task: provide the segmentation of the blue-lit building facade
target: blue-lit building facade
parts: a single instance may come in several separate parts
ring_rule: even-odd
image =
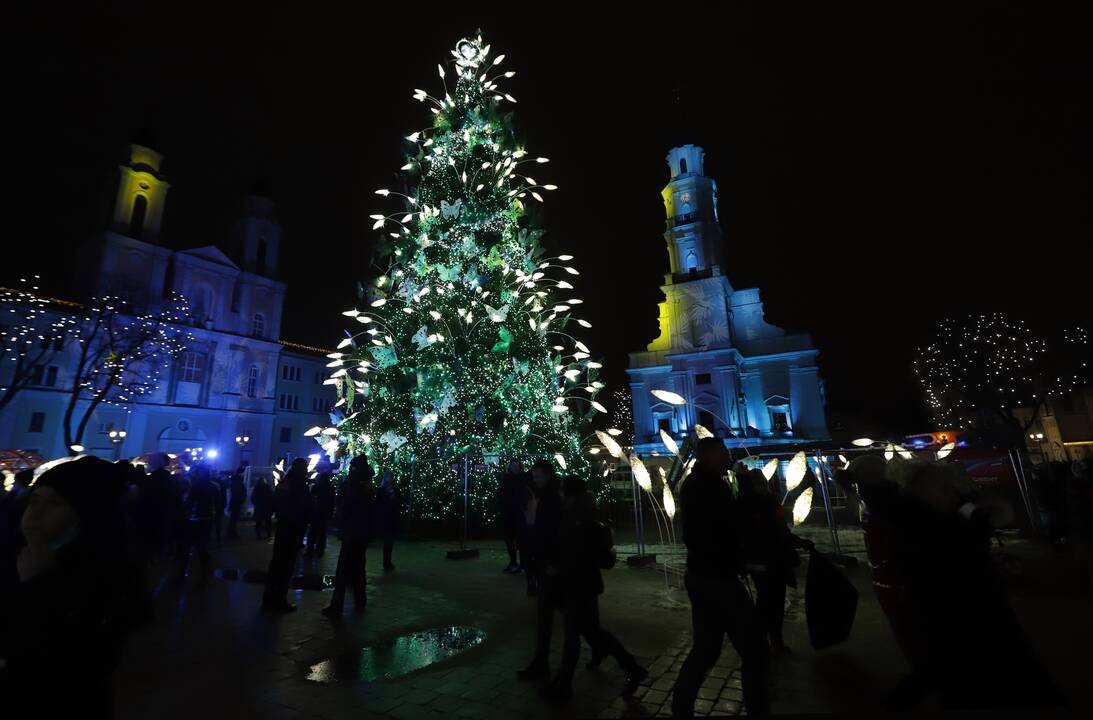
[[[765,321],[758,289],[734,289],[725,273],[725,243],[719,223],[716,181],[704,175],[704,151],[699,146],[687,145],[671,149],[667,157],[671,178],[662,192],[666,213],[666,239],[671,273],[664,275],[664,300],[659,307],[660,335],[643,351],[630,353],[629,373],[635,437],[634,446],[637,453],[667,452],[659,433],[664,430],[678,441],[694,434],[694,425],[699,423],[724,439],[729,447],[795,444],[829,438],[825,416],[824,388],[816,362],[818,353],[807,334],[789,334]],[[659,389],[676,393],[687,400],[682,406],[658,400],[650,391]]]
[[[79,289],[83,295],[127,297],[136,311],[154,313],[177,293],[187,298],[192,317],[188,347],[162,376],[156,392],[124,407],[100,404],[80,441],[87,453],[108,457],[132,457],[154,451],[180,452],[201,447],[208,460],[224,470],[243,460],[262,467],[275,459],[316,453],[317,445],[303,433],[313,425],[327,425],[335,394],[332,386],[323,384],[328,372],[323,350],[281,340],[281,317],[288,287],[275,278],[281,233],[271,200],[250,195],[225,250],[212,245],[174,251],[158,242],[169,184],[160,171],[162,156],[146,147],[131,146],[130,162],[122,167],[111,227],[87,256],[91,286]],[[34,450],[46,458],[66,455],[62,419],[71,393],[75,346],[57,355],[31,386],[20,392],[0,416],[0,447]],[[116,444],[110,440],[110,430],[125,430],[124,442]]]

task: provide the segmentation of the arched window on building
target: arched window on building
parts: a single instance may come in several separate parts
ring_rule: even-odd
[[[246,388],[246,394],[248,398],[256,398],[258,385],[259,371],[256,366],[251,366],[249,370]]]
[[[264,337],[265,329],[265,321],[264,317],[260,312],[253,315],[252,326],[252,336],[260,338]]]
[[[685,174],[688,172],[687,167],[687,163],[685,158],[681,158],[679,162],[680,170],[680,174]]]
[[[137,194],[134,199],[130,224],[130,236],[137,239],[141,238],[148,207],[148,199],[142,194]]]
[[[697,269],[697,259],[695,254],[693,251],[689,251],[685,259],[684,264],[684,271],[688,272]]]

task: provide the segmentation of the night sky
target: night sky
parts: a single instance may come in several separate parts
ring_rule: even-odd
[[[1091,60],[1085,23],[1039,5],[939,6],[907,15],[889,4],[755,8],[735,4],[714,14],[703,5],[662,5],[639,16],[525,2],[458,14],[428,13],[425,4],[392,4],[402,12],[386,16],[364,2],[340,12],[323,3],[235,10],[234,2],[200,9],[189,3],[170,15],[157,3],[59,12],[18,23],[25,45],[7,113],[20,119],[18,134],[9,131],[9,173],[25,194],[8,211],[28,220],[27,230],[9,234],[1,280],[37,271],[59,295],[76,268],[68,257],[105,230],[128,142],[140,141],[162,152],[171,184],[162,240],[174,249],[225,243],[246,193],[260,187],[276,202],[282,225],[281,278],[289,283],[283,338],[333,346],[359,279],[370,278],[371,213],[392,208],[372,191],[395,184],[401,137],[429,123],[428,109],[411,98],[412,88],[438,89],[437,67],[458,39],[479,29],[517,75],[505,87],[518,99],[516,123],[533,154],[551,157],[536,179],[558,184],[543,213],[548,250],[574,253],[593,331],[585,339],[607,362],[609,380],[622,387],[627,351],[641,350],[657,333],[658,287],[668,267],[660,191],[669,176],[664,157],[670,146],[691,142],[706,148],[706,173],[718,181],[730,279],[735,288],[760,287],[769,322],[811,334],[819,349],[832,420],[848,427],[912,432],[930,429],[910,367],[914,348],[948,314],[999,309],[1053,324],[1085,319],[1090,307]]]

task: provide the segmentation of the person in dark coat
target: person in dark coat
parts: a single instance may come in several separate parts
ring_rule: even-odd
[[[243,462],[232,476],[230,484],[229,519],[227,533],[229,538],[238,538],[237,524],[246,501],[246,489],[245,474],[247,467],[247,463]]]
[[[992,498],[981,494],[958,464],[928,463],[913,469],[905,481],[893,541],[893,556],[905,576],[911,630],[919,649],[919,672],[926,685],[936,689],[946,709],[1025,708],[1061,705],[1063,696],[1038,659],[1009,602],[989,554],[994,521],[1007,511]]]
[[[786,588],[797,586],[794,568],[801,564],[795,548],[811,548],[814,544],[791,533],[787,527],[782,504],[778,501],[764,475],[759,470],[751,470],[738,464],[735,472],[737,480],[741,513],[741,532],[744,563],[756,589],[756,606],[768,642],[775,651],[788,652],[783,636]]]
[[[286,598],[295,568],[297,558],[311,515],[311,504],[307,478],[307,459],[297,457],[274,492],[274,508],[277,518],[277,524],[272,557],[270,561],[262,606],[264,611],[280,613],[296,611],[296,606],[287,602]]]
[[[393,571],[395,567],[392,561],[393,545],[401,524],[401,516],[402,496],[396,484],[392,471],[386,469],[382,474],[381,483],[376,492],[377,534],[383,541],[383,569],[387,572]]]
[[[205,584],[211,572],[209,549],[210,534],[219,502],[219,488],[210,478],[208,469],[200,464],[191,469],[189,489],[183,500],[183,514],[185,521],[184,537],[178,559],[177,577],[181,581],[186,575],[192,552],[197,551],[201,566],[200,584]]]
[[[17,564],[16,560],[20,550],[24,544],[20,523],[26,507],[34,474],[33,469],[24,469],[14,476],[12,489],[0,497],[0,596],[18,584]]]
[[[222,540],[222,530],[224,511],[226,506],[226,502],[224,482],[222,479],[214,479],[210,471],[209,477],[215,491],[216,510],[212,518],[212,528],[216,541],[216,547],[220,548]]]
[[[177,484],[166,468],[170,462],[166,453],[154,453],[149,459],[148,464],[149,472],[142,482],[141,504],[139,525],[142,537],[147,546],[149,555],[154,561],[163,557],[169,546],[174,515],[181,512],[181,498],[177,497]]]
[[[318,476],[311,489],[312,513],[310,524],[307,535],[307,555],[315,554],[322,556],[326,549],[328,525],[334,511],[335,499],[335,491],[331,481],[331,474],[324,470]]]
[[[328,617],[339,617],[343,614],[346,591],[351,588],[354,594],[355,612],[364,612],[367,604],[366,585],[366,549],[372,534],[375,515],[375,501],[372,481],[374,473],[363,454],[354,458],[340,493],[337,523],[343,537],[337,565],[334,587],[330,605],[321,612]]]
[[[529,534],[528,578],[533,578],[537,589],[536,634],[535,652],[531,664],[516,673],[520,680],[549,680],[549,655],[554,613],[560,606],[558,580],[547,569],[558,568],[560,555],[559,541],[562,519],[562,501],[559,481],[550,462],[545,460],[535,462],[532,471],[532,480],[535,490],[535,498],[531,504],[534,515]]]
[[[512,460],[502,478],[499,489],[499,495],[504,539],[509,558],[509,562],[502,572],[517,574],[525,570],[523,558],[527,529],[525,515],[531,497],[530,478],[524,472],[520,461]]]
[[[119,504],[126,483],[120,469],[100,458],[84,457],[57,465],[41,474],[29,493],[21,524],[26,543],[18,557],[19,585],[10,592],[0,594],[0,694],[11,717],[29,716],[17,709],[24,702],[36,717],[112,717],[110,676],[118,664],[124,644],[133,629],[148,617],[149,603],[138,561],[127,553]]]
[[[274,492],[265,477],[259,477],[256,481],[251,496],[251,501],[254,507],[256,539],[262,539],[264,533],[267,539],[272,537],[272,521]]]
[[[560,605],[564,621],[564,646],[561,665],[553,681],[543,689],[542,694],[549,700],[566,700],[572,696],[572,679],[580,656],[580,637],[584,637],[592,649],[594,658],[592,666],[599,665],[598,658],[613,656],[627,675],[624,695],[631,695],[648,673],[611,633],[600,626],[598,599],[604,588],[597,556],[597,524],[595,500],[580,477],[570,476],[562,480],[565,499],[563,516],[559,537],[560,550],[557,567],[548,567],[548,572],[558,581]]]
[[[687,550],[685,584],[692,606],[693,646],[680,671],[673,691],[672,716],[680,718],[693,718],[695,700],[706,675],[720,657],[724,636],[728,636],[741,659],[743,700],[749,716],[769,715],[767,679],[767,655],[757,611],[739,578],[744,572],[742,553],[739,503],[725,477],[731,466],[731,457],[721,439],[704,438],[695,445],[697,462],[680,492],[683,537]]]

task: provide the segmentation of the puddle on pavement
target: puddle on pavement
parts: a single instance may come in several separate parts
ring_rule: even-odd
[[[451,626],[420,631],[372,643],[357,651],[350,651],[336,658],[324,660],[310,667],[306,680],[326,684],[350,684],[390,679],[408,674],[435,663],[443,661],[460,654],[482,643],[486,638],[486,633],[480,629],[464,626]]]
[[[240,581],[255,584],[265,584],[268,575],[266,571],[231,568],[220,568],[215,571],[215,576],[225,580]],[[313,590],[329,590],[333,588],[334,582],[334,575],[305,574],[293,577],[291,584],[292,589]]]

